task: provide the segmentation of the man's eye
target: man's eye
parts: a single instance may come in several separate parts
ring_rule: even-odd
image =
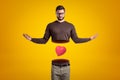
[[[63,13],[57,13],[57,14],[61,15],[59,14],[65,14]]]

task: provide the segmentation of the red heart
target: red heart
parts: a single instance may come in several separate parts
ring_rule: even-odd
[[[62,55],[66,52],[66,48],[63,46],[57,46],[56,49],[57,56],[61,56]]]

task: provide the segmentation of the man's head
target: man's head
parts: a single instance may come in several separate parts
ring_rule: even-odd
[[[58,20],[62,21],[64,19],[65,13],[65,8],[61,5],[60,5],[56,7],[56,15]]]

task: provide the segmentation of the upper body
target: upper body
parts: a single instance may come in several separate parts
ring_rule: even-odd
[[[53,22],[48,24],[46,28],[45,33],[43,38],[32,38],[31,42],[32,40],[32,42],[44,44],[45,43],[49,40],[50,36],[52,37],[52,41],[55,42],[60,43],[69,42],[70,36],[72,40],[76,43],[80,43],[90,41],[90,38],[78,38],[77,34],[76,33],[75,28],[73,24],[66,21],[61,22],[55,21]]]
[[[73,24],[66,21],[64,21],[65,13],[65,8],[61,5],[60,5],[56,7],[56,12],[57,20],[48,24],[46,28],[45,33],[43,37],[44,38],[33,38],[26,34],[23,34],[24,37],[29,40],[36,43],[43,44],[47,43],[48,39],[49,41],[50,36],[52,37],[52,41],[58,43],[64,43],[69,42],[70,36],[75,43],[80,43],[87,42],[91,40],[96,38],[97,36],[98,35],[94,35],[89,38],[80,38],[77,36],[75,28]]]

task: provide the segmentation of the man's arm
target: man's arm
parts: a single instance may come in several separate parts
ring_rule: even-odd
[[[45,31],[44,37],[42,38],[32,38],[27,34],[23,34],[24,37],[29,40],[35,43],[39,44],[43,44],[47,43],[48,39],[49,41],[50,35],[49,27],[48,25]]]
[[[77,33],[76,35],[76,31],[73,25],[71,32],[71,36],[72,40],[76,43],[82,43],[87,42],[96,38],[97,36],[97,34],[92,36],[89,38],[78,38]]]

